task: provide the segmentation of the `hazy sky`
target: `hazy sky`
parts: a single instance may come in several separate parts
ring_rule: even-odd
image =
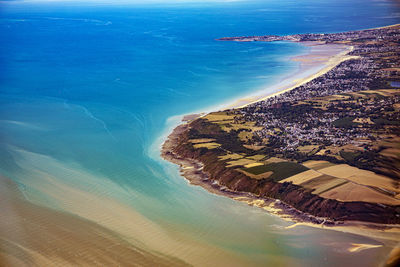
[[[144,3],[142,4],[147,3],[153,2],[164,3],[170,2],[168,3],[174,3],[195,2],[200,2],[198,3],[205,2],[228,2],[247,1],[245,0],[16,0],[14,1],[29,2],[89,2],[110,3]],[[14,0],[10,0],[8,1],[12,1]]]

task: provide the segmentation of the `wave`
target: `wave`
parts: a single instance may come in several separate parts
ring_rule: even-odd
[[[102,25],[107,26],[112,24],[112,22],[110,21],[106,21],[94,19],[84,18],[73,18],[55,17],[43,17],[43,19],[52,20],[57,20],[74,21],[78,21],[88,23],[92,23],[96,25]]]

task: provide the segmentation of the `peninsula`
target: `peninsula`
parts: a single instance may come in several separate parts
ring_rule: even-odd
[[[304,42],[315,45],[343,45],[353,48],[348,50],[346,58],[331,69],[298,86],[239,107],[190,118],[176,128],[163,145],[162,154],[164,158],[181,166],[182,173],[191,183],[202,186],[211,191],[280,211],[281,215],[290,215],[294,220],[329,225],[338,225],[348,222],[360,222],[373,224],[400,225],[400,24],[386,27],[350,32],[326,34],[302,34],[280,36],[224,37],[219,41],[262,41],[266,42],[279,41]]]

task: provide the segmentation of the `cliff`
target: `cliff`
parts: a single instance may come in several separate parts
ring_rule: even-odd
[[[271,199],[279,200],[303,213],[318,217],[328,218],[331,221],[358,221],[389,224],[400,224],[400,206],[385,205],[377,203],[371,203],[359,201],[351,202],[343,202],[332,199],[326,199],[312,193],[312,190],[308,190],[300,186],[287,182],[281,183],[266,179],[254,179],[249,177],[233,168],[226,167],[226,161],[221,161],[219,157],[222,153],[218,150],[211,150],[204,148],[195,149],[189,140],[199,136],[193,136],[193,131],[198,129],[198,127],[213,127],[203,119],[198,119],[190,123],[181,126],[176,130],[171,135],[163,148],[163,154],[166,158],[186,167],[190,164],[197,164],[197,166],[202,166],[202,170],[196,172],[201,178],[203,185],[217,184],[219,189],[224,187],[238,193],[250,193],[258,198]],[[207,137],[218,137],[219,131],[211,132]]]

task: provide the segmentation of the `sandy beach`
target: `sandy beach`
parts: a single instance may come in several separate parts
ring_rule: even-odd
[[[309,48],[308,53],[290,58],[291,61],[299,62],[298,70],[294,73],[288,76],[282,78],[282,80],[275,84],[258,91],[248,96],[240,98],[231,103],[221,106],[225,108],[238,108],[282,94],[306,83],[326,73],[344,61],[358,57],[347,55],[353,50],[352,46],[336,44],[322,44],[318,42],[302,42],[301,44]]]

